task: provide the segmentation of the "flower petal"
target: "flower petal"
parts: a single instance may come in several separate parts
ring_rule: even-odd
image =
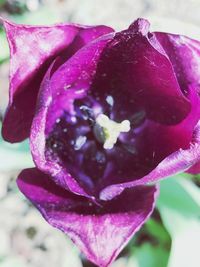
[[[10,94],[9,105],[4,120],[2,132],[5,139],[10,142],[18,142],[28,137],[32,120],[34,114],[37,95],[43,76],[54,59],[59,56],[65,61],[70,57],[78,50],[87,43],[99,37],[112,31],[111,28],[104,26],[98,26],[90,27],[72,24],[59,24],[52,26],[34,26],[18,25],[5,20],[3,21],[9,43],[11,56],[10,71]],[[63,61],[61,59],[60,65]]]
[[[157,165],[157,167],[147,175],[140,179],[131,182],[120,184],[113,185],[109,186],[101,191],[100,195],[100,199],[105,200],[109,200],[122,193],[124,189],[140,185],[154,183],[159,180],[171,176],[178,174],[178,173],[186,171],[194,165],[200,161],[200,120],[196,126],[193,133],[192,139],[190,145],[188,149],[180,149],[167,157]]]
[[[20,174],[18,180],[18,185],[20,189],[25,195],[40,211],[44,217],[50,224],[66,233],[76,244],[87,257],[90,260],[99,266],[104,267],[108,266],[113,261],[135,233],[149,217],[153,209],[157,191],[155,187],[137,187],[126,191],[121,195],[112,201],[104,202],[97,206],[86,199],[72,194],[54,184],[48,176],[36,169],[26,169]]]
[[[52,130],[52,126],[56,123],[56,118],[66,110],[64,109],[70,108],[72,100],[80,95],[72,90],[64,90],[65,86],[76,81],[81,90],[83,88],[83,94],[87,91],[90,82],[100,55],[102,51],[113,35],[103,37],[89,44],[80,50],[56,71],[56,78],[59,74],[59,79],[53,79],[55,73],[51,70],[56,66],[56,62],[49,68],[42,82],[38,99],[38,103],[35,117],[34,117],[31,130],[30,142],[32,155],[37,167],[41,170],[51,175],[56,182],[58,184],[77,194],[91,197],[92,193],[84,189],[84,184],[81,186],[70,174],[68,170],[66,170],[66,166],[62,166],[55,160],[50,160],[47,156],[48,152],[46,146],[46,139],[50,130]]]
[[[132,24],[128,30],[116,33],[113,39],[104,50],[99,61],[97,72],[93,85],[94,90],[102,93],[100,94],[116,91],[121,92],[121,95],[128,94],[133,98],[135,105],[140,103],[145,108],[148,118],[167,125],[173,125],[178,123],[184,119],[191,109],[190,103],[181,90],[170,61],[164,50],[154,36],[154,35],[147,31],[149,25],[147,21],[140,19]]]
[[[178,81],[183,92],[187,94],[190,85],[192,84],[195,88],[198,93],[200,92],[200,77],[199,73],[200,65],[200,42],[184,36],[180,35],[170,34],[158,32],[154,32],[155,36],[162,46],[169,58],[171,62]]]
[[[118,91],[120,100],[120,95],[131,94],[135,103],[142,105],[146,111],[147,117],[165,125],[177,123],[184,119],[189,112],[191,107],[190,103],[181,91],[170,62],[164,51],[157,41],[147,34],[148,30],[148,22],[142,20],[138,20],[132,24],[128,30],[115,34],[110,34],[101,38],[93,42],[81,49],[72,57],[55,71],[51,77],[45,79],[40,91],[42,92],[38,100],[38,109],[32,125],[31,138],[31,148],[34,160],[38,168],[52,176],[57,184],[69,189],[75,193],[86,196],[94,196],[97,190],[90,180],[85,181],[87,177],[77,177],[68,167],[68,161],[64,165],[60,164],[59,157],[47,148],[46,141],[49,134],[55,127],[58,120],[67,113],[75,115],[74,104],[76,98],[80,100],[91,93],[98,96],[111,94]],[[175,146],[171,146],[168,155],[181,147],[180,142]],[[161,143],[164,143],[165,139],[161,138]]]
[[[187,170],[187,174],[188,173],[195,175],[200,173],[200,161],[197,162],[197,163],[192,166],[192,167]]]

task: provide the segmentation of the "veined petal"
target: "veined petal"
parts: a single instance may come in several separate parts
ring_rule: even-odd
[[[4,20],[3,22],[10,48],[10,87],[9,92],[10,96],[9,101],[9,105],[4,120],[2,132],[4,139],[10,142],[18,142],[28,137],[32,120],[34,115],[37,96],[40,85],[41,82],[45,73],[52,62],[57,56],[61,56],[60,64],[67,60],[70,57],[78,50],[87,43],[99,37],[112,31],[111,28],[104,26],[98,26],[90,27],[72,24],[59,24],[52,26],[36,26],[18,25]]]
[[[129,189],[119,196],[111,201],[103,202],[98,205],[90,202],[86,199],[72,194],[56,185],[48,176],[36,169],[26,169],[20,174],[17,182],[20,189],[25,195],[40,211],[46,220],[53,226],[63,231],[70,237],[86,256],[89,260],[102,267],[106,267],[112,263],[123,248],[128,242],[134,234],[148,218],[152,212],[157,191],[155,187],[137,187],[133,189]]]

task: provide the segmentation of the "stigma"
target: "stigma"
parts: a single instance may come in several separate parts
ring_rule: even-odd
[[[105,149],[112,149],[116,143],[118,138],[120,134],[125,132],[129,132],[131,128],[130,127],[130,121],[128,120],[124,120],[120,123],[116,122],[112,120],[107,116],[103,114],[99,114],[96,119],[96,122],[94,128],[94,134],[95,136],[99,142],[103,143],[104,150]]]

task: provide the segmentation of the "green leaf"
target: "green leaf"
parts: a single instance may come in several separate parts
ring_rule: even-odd
[[[43,7],[34,12],[27,12],[23,14],[19,15],[12,15],[12,20],[13,20],[17,23],[30,24],[34,25],[38,25],[43,24],[41,25],[46,25],[59,22],[60,20],[60,13],[55,9],[44,7]]]
[[[3,30],[0,30],[0,63],[1,65],[4,61],[8,60],[9,56],[9,49],[8,44],[5,33]]]
[[[164,224],[166,228],[170,234],[172,239],[172,245],[170,257],[168,267],[186,267],[190,266],[195,267],[199,267],[200,228],[200,189],[186,177],[190,177],[186,175],[179,175],[179,176],[168,179],[161,182],[160,195],[157,204],[159,210]]]
[[[129,260],[127,265],[123,265],[129,267],[167,267],[168,260],[169,256],[169,251],[171,240],[168,233],[164,227],[161,223],[157,221],[152,217],[147,221],[145,225],[137,235],[132,240],[129,245],[129,252],[131,256]]]
[[[3,262],[0,262],[0,267],[26,267],[26,265],[24,261],[23,260],[23,259],[15,257],[11,258],[13,257],[5,259]]]
[[[0,147],[0,171],[4,171],[17,170],[34,166],[33,163],[33,162],[29,153],[14,151],[16,150],[7,150]]]
[[[0,0],[0,7],[1,7],[5,4],[6,0]]]
[[[28,141],[27,140],[21,143],[13,144],[6,142],[0,136],[0,171],[4,171],[17,170],[34,166],[29,149]]]
[[[163,247],[159,246],[153,246],[149,243],[144,243],[143,245],[135,250],[133,257],[131,257],[128,263],[128,267],[133,267],[131,266],[138,267],[165,267],[167,266],[168,258],[168,253]]]
[[[165,217],[165,214],[163,214],[163,209],[173,210],[171,211],[178,213],[179,217],[187,219],[190,217],[198,217],[200,214],[200,192],[199,188],[188,179],[185,177],[190,177],[185,175],[178,175],[180,176],[170,178],[165,180],[160,183],[160,195],[157,202],[157,206],[161,214]],[[175,224],[170,223],[167,227],[171,234],[175,231],[177,231]],[[165,225],[168,221],[166,217]],[[182,224],[184,221],[182,219]]]
[[[145,228],[149,235],[153,236],[159,243],[163,245],[168,244],[170,243],[170,239],[169,235],[165,229],[162,225],[152,218],[150,218],[146,223],[144,228]]]

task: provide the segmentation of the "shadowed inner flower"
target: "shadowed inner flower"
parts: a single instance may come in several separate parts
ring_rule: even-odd
[[[47,138],[47,142],[46,157],[61,164],[72,175],[83,184],[87,184],[92,189],[94,186],[99,189],[114,182],[128,181],[131,179],[141,177],[150,171],[155,164],[155,150],[153,153],[150,147],[145,147],[144,136],[148,133],[149,122],[146,118],[145,110],[134,103],[134,99],[120,91],[114,91],[109,94],[104,93],[100,94],[92,90],[89,94],[81,99],[74,99],[73,104],[74,112],[72,113],[65,111],[62,116],[57,119],[53,129]]]
[[[70,67],[64,64],[51,78],[52,102],[48,110],[46,121],[46,139],[45,156],[47,161],[55,162],[60,166],[64,175],[68,173],[79,182],[80,186],[88,189],[96,195],[104,188],[109,185],[123,183],[139,179],[150,172],[166,157],[180,148],[185,148],[188,143],[186,139],[187,134],[184,127],[177,127],[189,112],[190,106],[180,90],[168,59],[151,46],[148,40],[142,36],[126,31],[115,36],[104,49],[96,66],[93,61],[97,52],[93,56],[83,53],[84,63],[77,64],[77,57],[70,63]],[[160,63],[162,68],[158,67]]]

